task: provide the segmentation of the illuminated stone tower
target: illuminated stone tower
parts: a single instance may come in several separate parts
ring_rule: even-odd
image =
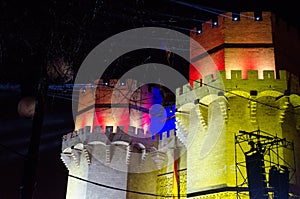
[[[300,101],[299,78],[289,72],[297,66],[299,58],[294,51],[299,51],[299,38],[293,29],[269,12],[262,12],[258,19],[253,16],[253,12],[242,12],[239,20],[234,21],[230,12],[219,15],[215,25],[212,20],[202,24],[202,33],[197,35],[197,29],[191,30],[191,38],[199,42],[206,51],[191,48],[190,84],[177,89],[176,98],[176,107],[178,111],[176,115],[177,135],[186,145],[187,179],[186,190],[188,198],[247,198],[251,195],[259,194],[257,198],[268,198],[268,193],[274,196],[277,186],[270,172],[271,168],[279,169],[288,168],[288,183],[290,193],[299,195],[300,185],[300,158],[299,109]],[[213,72],[209,66],[209,60],[213,60],[217,67]],[[298,43],[291,45],[289,50],[283,41]],[[257,154],[262,155],[253,162],[248,161]],[[196,67],[201,73],[197,72]]]
[[[113,198],[154,198],[157,191],[156,185],[158,172],[167,160],[168,154],[161,145],[158,151],[159,141],[160,137],[165,136],[166,132],[162,132],[156,136],[150,132],[151,128],[150,117],[152,115],[152,121],[161,110],[150,106],[154,103],[158,103],[161,98],[159,89],[145,85],[141,86],[134,80],[128,79],[125,81],[112,80],[108,81],[100,80],[79,90],[78,95],[78,109],[75,122],[75,131],[63,137],[61,158],[69,171],[67,194],[66,198],[70,199]],[[167,137],[174,137],[174,132],[172,135]],[[138,193],[146,193],[142,195]]]

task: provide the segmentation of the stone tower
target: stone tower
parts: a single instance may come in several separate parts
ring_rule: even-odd
[[[75,131],[68,134],[63,137],[62,150],[61,158],[69,171],[67,194],[66,198],[74,199],[79,198],[140,198],[142,193],[142,198],[155,198],[157,190],[156,184],[158,172],[167,161],[168,153],[158,141],[163,137],[174,137],[174,132],[162,132],[156,135],[150,132],[152,125],[149,121],[151,116],[152,119],[163,110],[156,109],[150,106],[155,102],[156,104],[161,98],[159,90],[145,85],[140,86],[137,81],[129,79],[123,81],[114,79],[109,81],[99,80],[92,84],[80,89],[78,93],[78,109],[75,122]]]
[[[206,52],[191,48],[190,84],[177,89],[176,98],[176,107],[178,111],[176,114],[177,134],[186,144],[187,179],[186,186],[187,198],[248,198],[255,195],[259,198],[269,198],[268,194],[275,198],[277,187],[272,183],[271,168],[281,169],[288,168],[288,187],[291,195],[299,194],[300,187],[299,164],[299,147],[300,143],[299,124],[299,79],[289,71],[298,64],[291,60],[298,60],[299,56],[292,59],[295,54],[292,50],[300,50],[298,34],[269,12],[262,12],[259,20],[254,18],[252,12],[242,12],[238,21],[233,20],[232,13],[225,13],[219,16],[215,25],[212,20],[202,24],[202,34],[197,34],[196,28],[191,33],[191,37],[202,45]],[[285,57],[281,49],[286,47],[283,41],[287,41],[287,35],[299,45],[291,45],[291,54],[285,52]],[[207,64],[211,58],[214,62],[217,70],[212,71]],[[256,154],[261,154],[260,159],[253,163],[247,161]]]

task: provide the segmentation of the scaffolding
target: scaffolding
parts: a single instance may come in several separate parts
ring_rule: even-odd
[[[249,198],[248,180],[247,171],[246,158],[247,154],[251,153],[255,151],[261,153],[263,158],[264,166],[265,175],[266,179],[266,189],[269,199],[274,199],[274,187],[270,186],[269,176],[271,168],[287,169],[289,171],[288,178],[288,183],[294,182],[296,178],[295,159],[294,144],[285,138],[281,138],[276,135],[269,134],[260,130],[256,130],[251,132],[241,131],[235,135],[235,163],[236,167],[235,171],[236,183],[236,193],[237,199]]]

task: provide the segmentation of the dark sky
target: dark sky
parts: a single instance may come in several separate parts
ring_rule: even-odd
[[[210,11],[235,11],[270,10],[276,12],[289,21],[290,25],[299,25],[296,6],[286,1],[256,1],[252,0],[234,1],[200,1],[185,1],[157,0],[148,1],[144,0],[88,0],[70,1],[72,0],[42,1],[36,3],[32,1],[2,0],[0,4],[0,86],[0,103],[1,107],[0,126],[0,154],[1,174],[0,199],[12,199],[19,198],[18,191],[24,171],[23,166],[29,143],[32,130],[32,119],[20,117],[17,110],[19,100],[26,96],[35,96],[37,83],[48,63],[60,63],[56,60],[62,59],[70,65],[75,75],[82,61],[91,50],[103,40],[115,34],[128,29],[146,26],[156,26],[169,28],[187,33],[186,29],[192,28],[195,24],[195,19],[206,20],[212,16]],[[67,179],[67,172],[60,158],[61,136],[73,130],[74,126],[71,108],[71,90],[65,88],[61,90],[57,87],[48,92],[45,109],[40,150],[40,159],[38,166],[36,194],[35,199],[63,199],[65,195]],[[145,50],[116,61],[109,75],[117,76],[135,65],[141,64],[152,52]],[[164,52],[157,52],[149,61],[165,63]],[[72,84],[72,80],[67,82],[51,78],[49,83],[54,85]],[[204,10],[194,9],[197,5]],[[176,63],[182,64],[181,60],[177,59]],[[187,67],[183,72],[187,73]]]

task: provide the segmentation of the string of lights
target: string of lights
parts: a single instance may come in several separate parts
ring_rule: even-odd
[[[206,84],[202,82],[202,86],[207,86],[220,91],[222,92],[226,92],[241,98],[243,98],[247,100],[255,102],[264,106],[267,106],[275,109],[282,110],[280,107],[274,106],[267,103],[263,103],[263,102],[256,100],[258,99],[248,98],[246,97],[233,92],[215,87],[209,84]],[[70,93],[69,94],[67,93],[61,92],[63,93],[58,93],[48,94],[48,96],[55,98],[72,101],[73,100]],[[68,88],[70,92],[71,91],[72,85],[70,84],[62,86],[62,85],[57,86],[51,85],[51,90],[55,90],[57,89],[61,91],[64,91],[65,88]],[[6,88],[13,89],[18,89],[18,86],[10,86]],[[76,87],[80,90],[77,91],[81,90],[79,88],[83,86],[84,85],[78,85],[80,86],[73,85],[75,89]],[[285,111],[290,112],[293,114],[297,114],[298,116],[298,113],[288,110]],[[126,97],[126,95],[123,95],[123,97]],[[142,100],[141,103],[143,104]],[[82,104],[80,105],[85,105],[83,104]],[[78,100],[77,102],[79,102]]]
[[[233,92],[225,89],[216,87],[206,83],[198,81],[199,80],[194,80],[190,79],[190,80],[195,81],[202,84],[200,85],[202,86],[206,86],[211,88],[214,89],[218,90],[225,93],[229,93],[236,96],[250,101],[255,102],[264,106],[268,106],[268,107],[280,110],[282,110],[282,108],[266,103],[265,103],[253,98],[248,98],[246,97]],[[299,115],[300,113],[297,113],[288,109],[286,111],[291,113],[294,114]],[[125,95],[122,96],[126,97]],[[72,98],[68,99],[71,100],[71,99]],[[80,86],[82,86],[81,84]],[[77,88],[79,88],[78,86]],[[143,100],[145,100],[144,98]]]

